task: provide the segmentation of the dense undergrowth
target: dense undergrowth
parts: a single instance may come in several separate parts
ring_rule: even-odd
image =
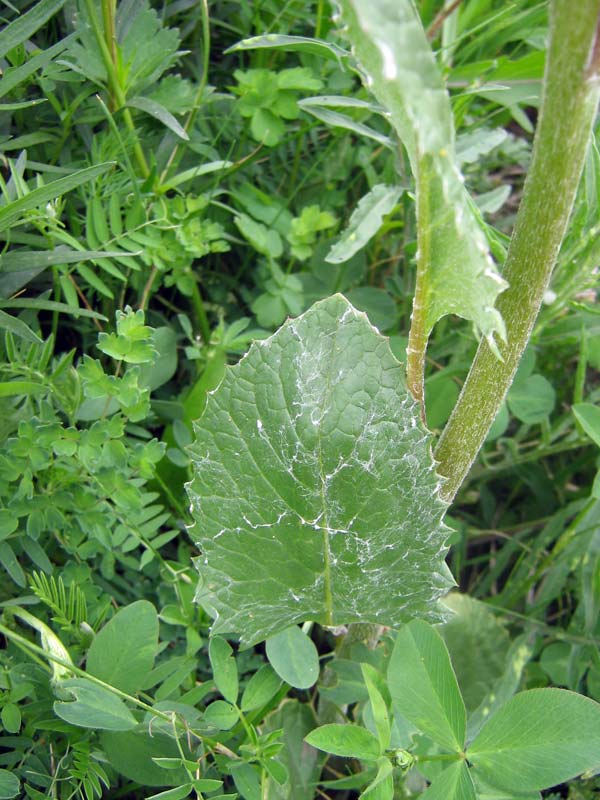
[[[191,426],[226,369],[259,340],[321,299],[340,292],[389,338],[393,354],[405,361],[415,282],[416,230],[413,177],[385,112],[364,88],[327,2],[231,1],[83,0],[4,3],[0,39],[0,247],[0,597],[2,648],[0,652],[0,798],[135,798],[232,797],[301,800],[354,798],[375,774],[358,759],[329,758],[302,741],[317,724],[350,720],[373,728],[373,676],[386,670],[394,635],[386,630],[376,648],[309,623],[286,640],[241,650],[209,635],[211,616],[195,601],[197,549],[188,534]],[[532,339],[482,452],[445,520],[451,529],[448,563],[460,589],[447,600],[456,614],[441,628],[469,714],[494,697],[552,684],[600,700],[600,488],[596,480],[600,424],[593,405],[600,399],[600,320],[596,299],[600,197],[600,155],[591,142],[567,238]],[[482,0],[454,3],[418,0],[418,9],[450,92],[457,133],[457,155],[494,259],[503,263],[529,162],[544,69],[548,9],[546,2]],[[470,323],[447,315],[436,325],[429,343],[425,386],[427,426],[438,435],[453,410],[478,342]],[[405,750],[428,755],[432,742],[405,723],[393,726],[395,798],[418,796],[435,776],[434,764],[410,771]],[[544,797],[593,798],[600,789],[598,779],[589,775],[545,793]],[[268,34],[272,38],[240,46],[239,41]],[[347,246],[351,235],[352,257],[335,258]],[[488,791],[488,799],[519,796]],[[352,213],[364,195],[362,218]]]

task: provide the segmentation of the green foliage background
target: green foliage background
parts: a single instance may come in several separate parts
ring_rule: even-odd
[[[340,292],[388,338],[393,353],[404,362],[414,293],[417,224],[410,150],[401,149],[385,111],[363,85],[328,3],[272,0],[253,2],[14,0],[0,10],[0,443],[0,798],[190,797],[309,800],[317,796],[351,799],[376,779],[400,798],[421,795],[435,778],[440,745],[393,700],[394,633],[385,631],[377,647],[315,624],[292,628],[249,650],[208,635],[212,617],[194,599],[198,580],[186,482],[192,478],[193,426],[226,368],[290,317],[302,314],[315,302]],[[450,528],[448,563],[459,587],[448,600],[456,615],[438,629],[450,653],[470,741],[488,716],[518,691],[557,685],[600,701],[600,488],[598,483],[600,327],[596,298],[600,196],[600,156],[593,140],[561,258],[520,370],[478,460],[445,521]],[[529,162],[544,65],[548,7],[537,0],[470,0],[446,16],[439,0],[419,0],[416,4],[450,96],[458,160],[475,203],[470,209],[500,270]],[[478,334],[467,320],[445,316],[434,326],[427,355],[426,418],[434,436],[445,426],[475,351]],[[360,749],[329,758],[303,740],[317,725],[354,724]],[[590,774],[544,797],[592,798],[600,785]],[[478,785],[478,797],[540,797],[533,781],[530,794],[500,794]],[[458,767],[444,778],[452,792],[465,779]],[[402,759],[423,758],[415,770]]]

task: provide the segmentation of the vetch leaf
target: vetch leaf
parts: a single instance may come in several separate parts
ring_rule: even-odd
[[[456,163],[453,117],[449,98],[419,18],[411,0],[339,0],[343,20],[354,52],[365,73],[365,82],[380,103],[389,111],[390,119],[407,150],[416,181],[420,287],[419,313],[422,317],[424,335],[428,336],[435,323],[444,315],[455,314],[472,321],[494,346],[494,335],[504,336],[504,324],[494,305],[497,296],[507,285],[494,269],[484,235],[480,228]]]
[[[335,755],[369,761],[376,761],[381,755],[380,745],[376,737],[366,729],[352,724],[328,724],[315,729],[304,738],[306,742],[316,748]]]
[[[55,701],[54,710],[59,717],[69,723],[80,727],[116,731],[123,731],[131,729],[137,724],[135,719],[122,700],[110,691],[83,678],[74,678],[61,681],[57,684],[60,688],[62,697],[65,692],[73,697],[73,701]]]
[[[100,631],[94,639],[89,650],[87,660],[87,671],[92,675],[108,683],[125,692],[132,693],[146,687],[145,683],[153,667],[158,645],[158,618],[154,606],[146,600],[139,600],[121,609],[115,615]]]
[[[388,148],[393,148],[394,144],[393,139],[366,125],[353,119],[349,115],[341,113],[325,106],[321,103],[314,104],[310,102],[311,98],[303,99],[298,101],[298,106],[313,116],[331,127],[335,127],[349,130],[361,136],[371,139]]]
[[[0,768],[0,800],[10,800],[14,797],[19,794],[20,788],[20,782],[17,776],[5,769]]]
[[[402,187],[394,185],[377,184],[360,200],[339,240],[331,249],[325,258],[328,263],[341,263],[347,261],[373,238],[381,227],[384,217],[391,212],[397,203],[403,191]]]
[[[249,680],[243,693],[241,703],[241,708],[244,713],[262,708],[265,705],[275,696],[281,685],[282,681],[269,664],[264,664]]]
[[[268,659],[278,675],[287,683],[296,688],[306,689],[314,685],[319,675],[319,659],[317,650],[311,639],[295,624],[266,640],[266,651]]]
[[[465,762],[461,760],[446,768],[433,782],[429,788],[422,796],[423,800],[476,800],[476,795],[473,783],[467,766]]]
[[[430,625],[422,621],[414,621],[401,629],[397,636],[388,669],[388,683],[393,702],[403,716],[442,747],[454,751],[462,751],[464,746],[466,723],[466,711],[446,647],[441,637]]]
[[[212,637],[209,643],[209,656],[216,686],[225,699],[232,703],[236,703],[238,694],[238,674],[237,667],[232,648],[225,640],[220,637]]]
[[[382,695],[377,686],[377,671],[369,663],[362,663],[361,668],[363,676],[368,692],[371,705],[373,719],[382,751],[389,749],[391,737],[391,729],[388,711],[386,703]]]
[[[514,696],[485,724],[467,751],[468,759],[482,779],[493,786],[519,793],[542,790],[570,780],[585,771],[598,769],[600,765],[600,705],[588,698],[563,689],[533,689]]]
[[[213,633],[236,633],[244,644],[254,644],[306,619],[333,626],[361,620],[396,626],[418,614],[434,622],[444,617],[436,602],[453,582],[443,559],[448,531],[442,521],[445,505],[438,498],[439,484],[431,454],[429,433],[423,428],[415,403],[406,389],[403,370],[390,351],[388,343],[344,297],[336,295],[318,303],[302,316],[285,324],[274,336],[254,344],[239,364],[227,370],[221,386],[209,396],[204,414],[195,425],[196,441],[189,449],[196,474],[188,487],[196,526],[191,530],[203,554],[196,562],[202,577],[197,598],[214,618]]]

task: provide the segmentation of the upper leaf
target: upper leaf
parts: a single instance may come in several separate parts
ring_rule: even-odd
[[[389,112],[391,121],[408,152],[417,185],[417,217],[420,257],[426,259],[428,272],[424,314],[427,333],[442,316],[452,313],[473,321],[492,344],[494,333],[504,336],[504,323],[494,305],[497,296],[507,285],[494,269],[483,233],[480,228],[456,161],[452,111],[449,98],[421,23],[410,0],[338,0],[355,54],[365,74],[365,82],[377,99]]]
[[[202,578],[198,598],[215,618],[213,633],[237,633],[246,644],[256,643],[298,622],[313,620],[329,626],[365,621],[395,626],[417,615],[436,621],[442,615],[435,602],[452,584],[444,559],[447,531],[441,520],[446,506],[438,499],[439,482],[431,454],[429,433],[422,427],[415,403],[406,390],[402,368],[392,354],[387,341],[340,295],[318,303],[298,319],[289,321],[270,339],[255,343],[241,362],[228,370],[220,387],[209,397],[204,415],[196,425],[196,442],[190,449],[196,475],[188,486],[196,525],[192,531],[203,554],[197,563]]]
[[[468,758],[474,769],[485,781],[495,786],[516,792],[525,792],[542,790],[567,781],[587,770],[597,770],[600,766],[600,705],[589,698],[562,689],[535,689],[520,693],[507,702],[483,727],[468,750]]]

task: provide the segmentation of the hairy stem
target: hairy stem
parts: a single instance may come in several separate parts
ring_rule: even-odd
[[[498,360],[485,341],[481,343],[455,409],[440,439],[436,452],[439,473],[447,479],[443,491],[446,501],[451,502],[466,476],[483,442],[511,384],[520,359],[527,344],[562,243],[574,201],[597,108],[599,54],[597,40],[600,15],[600,0],[582,0],[574,5],[571,0],[553,0],[551,7],[550,38],[541,109],[534,144],[532,163],[526,182],[503,275],[510,287],[499,299],[498,308],[506,324],[507,342],[498,346],[503,360]]]
[[[422,418],[425,419],[424,377],[426,351],[429,334],[426,318],[429,269],[431,258],[431,236],[428,182],[429,177],[426,173],[426,159],[420,159],[417,168],[417,208],[416,212],[417,218],[418,243],[416,280],[407,351],[407,381],[410,392],[420,405]]]

